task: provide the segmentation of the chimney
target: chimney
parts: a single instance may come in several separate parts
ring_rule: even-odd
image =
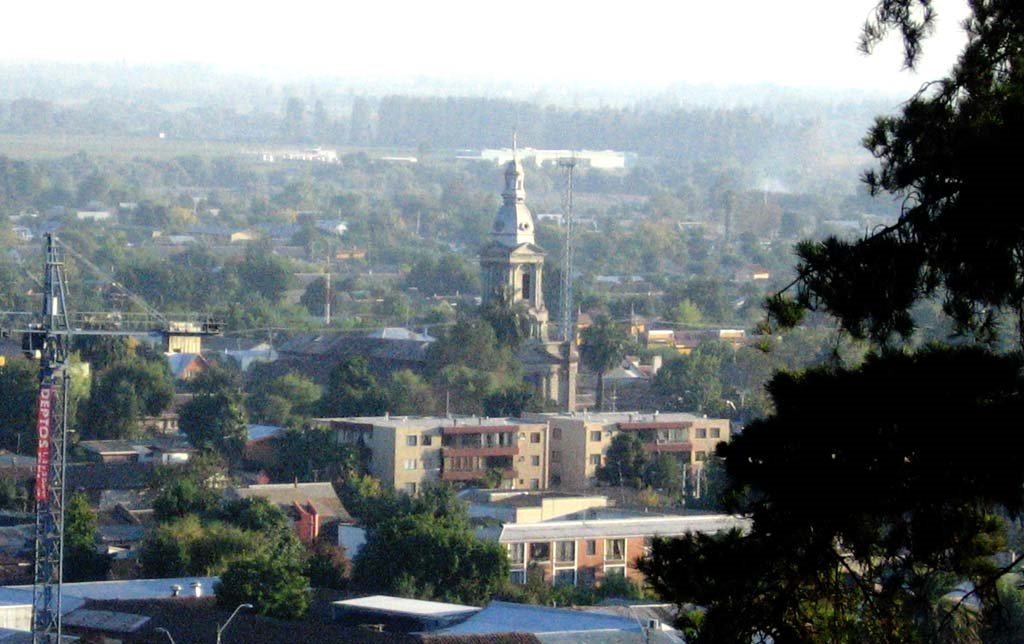
[[[171,597],[179,597],[182,589],[181,585],[177,584],[171,585]]]
[[[193,592],[194,597],[198,598],[202,597],[203,592],[202,588],[202,584],[199,582],[192,582],[191,585]]]
[[[651,369],[651,376],[656,375],[662,366],[663,362],[663,357],[659,354],[655,354],[657,355],[652,356]]]
[[[391,420],[390,419],[390,412],[388,411],[386,411],[384,415],[385,421]]]

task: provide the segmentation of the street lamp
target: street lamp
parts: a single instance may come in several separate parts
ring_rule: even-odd
[[[172,644],[176,644],[176,643],[170,632],[166,628],[158,627],[154,630],[157,632],[161,632],[166,635]]]
[[[222,634],[223,632],[231,622],[238,612],[243,608],[251,609],[254,608],[252,604],[244,603],[236,607],[236,608],[229,617],[227,621],[222,626],[218,625],[216,633],[216,640],[217,644],[221,644]]]

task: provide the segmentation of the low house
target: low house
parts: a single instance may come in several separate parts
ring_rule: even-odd
[[[286,429],[279,426],[255,424],[248,424],[246,441],[243,451],[243,457],[245,461],[261,467],[270,467],[277,463],[279,451],[279,440],[284,434]]]
[[[331,369],[342,360],[353,357],[359,357],[366,360],[371,370],[380,375],[387,375],[395,371],[405,369],[420,373],[425,366],[427,349],[436,340],[431,336],[399,327],[389,327],[363,335],[339,334],[311,334],[299,336],[283,344],[278,351],[280,361],[320,383],[326,383]]]
[[[210,367],[205,358],[199,353],[190,353],[182,352],[180,353],[165,353],[173,376],[178,380],[189,380]]]
[[[91,462],[110,464],[115,463],[156,463],[165,465],[185,463],[196,451],[186,440],[174,437],[155,437],[137,440],[105,440],[83,441],[78,444]]]
[[[86,495],[92,507],[102,510],[112,510],[119,504],[131,509],[151,507],[154,494],[151,487],[154,469],[154,463],[130,462],[119,463],[94,463],[70,464],[66,466],[65,490],[66,494],[82,493]]]
[[[338,530],[340,525],[353,523],[353,520],[338,497],[331,483],[296,483],[253,485],[246,487],[229,488],[226,494],[228,498],[238,499],[251,498],[263,498],[279,508],[292,519],[297,536],[305,543],[311,543],[324,536],[332,543],[337,543]]]

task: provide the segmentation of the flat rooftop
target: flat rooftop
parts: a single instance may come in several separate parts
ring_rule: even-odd
[[[428,617],[436,617],[468,615],[481,611],[478,607],[381,595],[374,595],[365,597],[333,602],[333,605],[345,609],[355,609],[366,612],[372,612],[397,616]]]
[[[640,423],[663,422],[696,422],[704,420],[723,420],[685,412],[671,412],[647,413],[622,411],[624,412],[553,412],[529,414],[528,418],[536,422],[542,419],[579,420],[589,422],[610,423]]]
[[[513,426],[528,424],[542,424],[544,420],[527,420],[512,418],[493,418],[474,416],[437,417],[433,416],[390,416],[315,418],[314,422],[327,423],[349,423],[369,425],[384,427],[429,429],[443,427],[490,427]]]
[[[567,540],[586,538],[665,537],[680,536],[689,533],[716,533],[732,529],[748,530],[751,522],[743,517],[721,514],[683,516],[658,515],[643,517],[567,520],[561,519],[529,524],[506,524],[501,528],[499,540],[503,542]]]

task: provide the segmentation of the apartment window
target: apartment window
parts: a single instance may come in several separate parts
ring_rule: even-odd
[[[536,467],[540,465],[540,456],[538,455],[534,455],[532,456],[531,457],[531,465]]]
[[[570,564],[575,562],[575,541],[568,540],[566,541],[560,541],[556,542],[555,550],[556,558],[556,564]]]
[[[417,445],[417,436],[413,435],[410,435],[406,437],[406,445],[412,447],[418,446]]]
[[[593,567],[584,567],[579,569],[578,574],[578,584],[587,587],[594,586],[596,582],[596,569]]]
[[[614,566],[606,567],[604,571],[605,577],[606,579],[612,577],[625,577],[626,570],[624,565],[619,566]]]
[[[510,579],[512,583],[516,584],[521,585],[525,584],[527,580],[526,571],[524,570],[512,570],[510,574]]]
[[[556,440],[560,440],[562,435],[562,430],[558,427],[553,427],[551,430],[551,435],[552,439]]]
[[[546,542],[529,543],[529,557],[531,562],[546,562],[550,561],[550,543]]]
[[[404,470],[417,470],[417,459],[404,459]]]
[[[601,458],[602,458],[600,454],[594,454],[590,456],[590,461],[591,465],[597,466],[601,466]]]
[[[556,570],[554,577],[554,586],[576,586],[576,573],[575,569],[565,569],[563,570]]]
[[[524,563],[525,547],[523,543],[513,543],[507,545],[509,559],[510,563],[516,564],[520,564]]]
[[[720,428],[711,428],[710,431],[710,437],[713,438],[720,438],[721,436],[721,432]]]
[[[596,540],[587,540],[585,544],[585,549],[586,555],[591,556],[596,556]]]
[[[705,461],[707,457],[707,453],[704,451],[697,451],[695,454],[695,460],[698,461]]]
[[[551,463],[561,463],[561,452],[557,450],[553,450],[551,453]]]
[[[417,490],[417,484],[413,482],[414,483],[406,483],[404,486],[404,490],[407,494],[411,495],[415,495]]]
[[[541,442],[541,434],[538,432],[532,432],[530,435],[530,442],[536,444]]]
[[[540,483],[539,479],[530,479],[530,489],[540,489]]]
[[[600,442],[602,439],[602,431],[590,431],[590,442]]]
[[[707,437],[707,429],[705,428],[697,428],[695,431],[695,435],[697,439],[702,439]]]
[[[625,539],[605,539],[605,553],[604,557],[605,561],[625,561]]]
[[[421,439],[421,445],[426,446],[430,446],[432,443],[432,437],[428,435],[423,435]]]
[[[688,430],[684,428],[680,429],[675,429],[671,430],[671,440],[674,442],[682,442],[688,440]]]

